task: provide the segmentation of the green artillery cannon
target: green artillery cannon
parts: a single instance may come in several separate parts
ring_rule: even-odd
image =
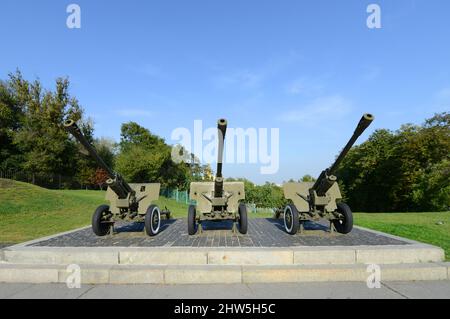
[[[130,222],[144,223],[145,232],[150,236],[155,236],[160,231],[161,221],[161,216],[165,216],[168,220],[170,217],[170,210],[161,211],[160,208],[152,203],[159,198],[160,184],[156,183],[128,184],[121,176],[106,165],[104,161],[100,158],[95,149],[88,141],[74,121],[69,120],[64,123],[65,127],[84,147],[101,168],[107,172],[109,179],[105,182],[108,186],[106,194],[106,200],[110,202],[110,206],[106,205],[99,206],[95,211],[92,218],[92,228],[94,233],[98,236],[103,236],[114,233],[114,223],[119,220]]]
[[[224,142],[227,126],[227,121],[221,118],[218,122],[218,136],[219,144],[218,153],[217,170],[214,182],[192,182],[190,186],[190,197],[197,202],[197,206],[191,204],[188,209],[188,231],[189,235],[194,235],[198,229],[202,232],[202,221],[211,221],[218,222],[226,220],[233,220],[233,233],[238,223],[238,229],[240,233],[247,234],[247,212],[246,205],[240,201],[245,199],[244,182],[224,182],[222,174],[222,169]]]
[[[321,219],[325,219],[330,221],[330,231],[336,231],[340,233],[346,234],[352,231],[353,225],[353,217],[352,212],[349,206],[342,202],[337,202],[342,198],[336,176],[334,175],[339,165],[358,138],[372,122],[375,118],[370,114],[364,114],[351,138],[339,155],[331,167],[322,172],[316,182],[285,183],[283,186],[284,195],[291,203],[287,205],[283,211],[277,211],[276,218],[283,214],[285,230],[290,234],[296,234],[299,229],[303,232],[304,221],[315,221]]]

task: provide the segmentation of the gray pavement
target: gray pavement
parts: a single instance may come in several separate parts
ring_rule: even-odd
[[[68,289],[65,284],[0,284],[0,299],[10,298],[14,299],[29,298],[47,299],[60,298],[68,299],[83,298],[95,299],[99,298],[122,299],[132,298],[141,299],[165,298],[184,299],[257,299],[261,298],[288,299],[330,298],[349,299],[417,299],[421,298],[430,299],[450,299],[450,281],[422,281],[418,282],[396,282],[382,283],[381,288],[368,289],[365,283],[344,282],[338,283],[312,283],[258,284],[208,285],[84,285],[79,289]]]
[[[406,245],[410,243],[405,240],[400,240],[388,235],[356,228],[350,234],[344,235],[335,232],[330,234],[329,227],[321,223],[306,222],[304,234],[289,235],[285,232],[282,219],[263,218],[249,219],[249,232],[245,235],[231,232],[232,222],[215,222],[204,223],[205,231],[190,237],[187,232],[187,221],[183,219],[162,220],[161,232],[158,236],[150,237],[143,233],[143,224],[118,224],[116,228],[116,234],[112,236],[96,237],[90,227],[32,243],[30,246],[53,247],[284,247],[307,246],[344,246],[367,245],[373,246],[388,245]]]

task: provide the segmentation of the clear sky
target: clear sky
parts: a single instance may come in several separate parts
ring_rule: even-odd
[[[148,128],[171,143],[171,132],[179,126],[193,130],[193,121],[199,119],[207,126],[214,126],[218,117],[227,117],[230,127],[280,128],[280,169],[276,175],[260,175],[260,165],[242,164],[224,166],[224,176],[245,176],[259,183],[266,180],[278,182],[292,178],[296,179],[307,173],[317,175],[329,165],[350,136],[362,113],[371,111],[377,118],[360,140],[364,140],[377,128],[397,129],[403,122],[420,123],[437,112],[450,110],[450,0],[401,0],[391,1],[333,0],[282,0],[162,0],[158,1],[46,0],[0,0],[0,79],[18,67],[27,79],[40,78],[46,87],[51,87],[55,78],[68,75],[72,84],[71,93],[77,97],[88,115],[94,119],[97,135],[119,139],[121,123],[132,120]],[[382,29],[368,29],[366,7],[372,3],[380,4]],[[81,29],[68,29],[66,8],[71,2],[81,6]]]

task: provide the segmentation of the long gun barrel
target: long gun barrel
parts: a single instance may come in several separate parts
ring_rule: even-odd
[[[117,194],[120,199],[127,198],[128,194],[132,193],[131,187],[122,179],[120,175],[113,171],[103,160],[98,154],[93,146],[89,142],[83,134],[77,124],[73,120],[69,120],[64,123],[64,127],[81,143],[91,156],[97,163],[101,168],[107,172],[109,178],[107,182],[108,186]]]
[[[224,119],[220,119],[218,122],[218,139],[219,143],[218,148],[218,152],[217,169],[215,181],[214,194],[215,197],[222,197],[223,195],[223,186],[222,167],[223,159],[224,143],[227,127],[227,121]]]
[[[319,196],[324,196],[326,193],[337,180],[336,176],[334,175],[339,165],[347,154],[356,141],[363,132],[367,129],[374,119],[374,116],[371,114],[364,114],[358,124],[352,136],[331,167],[323,171],[315,183],[312,189],[316,191]]]

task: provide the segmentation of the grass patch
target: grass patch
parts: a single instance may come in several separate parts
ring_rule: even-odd
[[[380,231],[399,236],[418,241],[438,246],[445,250],[446,260],[450,260],[450,212],[443,212],[433,213],[354,213],[354,221],[356,225]]]
[[[99,205],[107,203],[104,198],[105,191],[67,190],[50,190],[25,183],[8,180],[0,179],[0,243],[17,243],[74,229],[85,226],[90,225],[93,212]],[[161,197],[156,203],[162,210],[166,207],[170,210],[174,218],[182,218],[187,216],[188,205],[179,203],[174,200]],[[272,217],[270,213],[249,213],[249,218]]]
[[[58,190],[50,190],[25,183],[17,182],[8,183],[4,180],[0,182],[0,242],[11,243],[15,243],[50,235],[56,233],[70,230],[84,226],[89,225],[92,213],[97,206],[105,202],[104,197],[105,193],[100,191],[88,191],[78,190],[74,191]]]

